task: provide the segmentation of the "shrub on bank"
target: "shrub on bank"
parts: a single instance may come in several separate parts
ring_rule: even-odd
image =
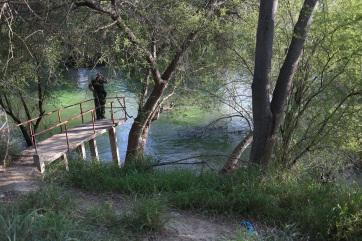
[[[362,220],[361,216],[362,204],[362,192],[359,186],[339,184],[334,182],[326,183],[307,175],[293,175],[286,173],[279,173],[263,174],[255,168],[242,169],[229,176],[223,177],[211,172],[198,173],[186,169],[140,171],[136,169],[123,170],[110,166],[98,164],[88,164],[76,161],[71,163],[70,170],[64,177],[63,182],[86,190],[99,192],[110,191],[115,191],[128,194],[134,194],[149,195],[160,194],[167,199],[170,205],[183,209],[197,209],[222,214],[249,216],[271,223],[283,226],[287,224],[293,224],[304,234],[314,240],[358,240],[362,235]]]

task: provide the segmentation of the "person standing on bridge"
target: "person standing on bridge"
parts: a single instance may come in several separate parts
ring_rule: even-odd
[[[105,108],[107,92],[105,90],[104,84],[108,82],[107,81],[104,77],[103,75],[98,72],[96,75],[95,79],[92,79],[90,84],[89,85],[89,89],[93,92],[94,100],[96,111],[96,116],[97,120],[106,118],[105,117]]]

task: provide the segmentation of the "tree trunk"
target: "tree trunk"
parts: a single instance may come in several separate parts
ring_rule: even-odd
[[[270,101],[269,97],[270,93],[270,79],[272,56],[272,52],[274,33],[274,20],[278,2],[277,0],[260,0],[260,9],[257,32],[254,75],[252,86],[252,100],[253,122],[254,125],[253,140],[250,157],[250,161],[266,165],[271,150],[271,143],[269,138],[272,128],[272,113],[270,107]]]
[[[29,147],[32,146],[32,141],[31,137],[24,126],[19,126],[21,132],[25,141],[27,146]]]
[[[149,127],[155,112],[157,108],[167,84],[163,82],[160,84],[155,85],[151,94],[144,106],[138,110],[138,114],[133,123],[131,129],[129,133],[128,143],[126,157],[126,162],[133,158],[143,157],[144,153],[144,147],[146,143],[148,135]]]
[[[140,122],[140,120],[139,115],[135,120],[133,124],[129,133],[128,146],[127,145],[126,161],[128,161],[131,159],[136,158],[143,158],[144,154],[144,148],[147,141],[149,129],[150,125],[148,123],[144,123]],[[139,113],[140,116],[143,113]]]
[[[140,149],[140,151],[142,152],[142,156],[144,154],[145,146],[147,142],[150,126],[150,123],[148,123],[143,130],[141,138]]]
[[[253,102],[254,134],[254,140],[250,159],[255,162],[260,163],[265,167],[269,162],[271,158],[272,152],[280,126],[283,121],[285,112],[285,104],[289,96],[293,78],[298,66],[299,60],[301,56],[308,30],[312,17],[313,11],[318,0],[305,0],[293,32],[293,37],[288,49],[287,55],[280,71],[272,97],[271,103],[269,103],[269,87],[270,81],[269,79],[272,47],[272,41],[274,33],[274,12],[277,1],[274,0],[275,6],[269,1],[261,1],[256,50],[254,79],[252,88]]]
[[[287,55],[285,59],[282,67],[279,74],[273,94],[271,105],[271,109],[273,116],[273,124],[272,135],[276,135],[278,131],[280,126],[283,121],[285,113],[284,108],[285,108],[285,104],[290,94],[291,87],[294,75],[296,73],[298,66],[300,57],[301,57],[308,30],[312,19],[312,14],[318,0],[305,0],[302,8],[300,12],[299,18],[294,28],[293,37],[288,49]]]
[[[242,154],[245,150],[251,143],[253,139],[253,135],[252,132],[249,132],[244,138],[234,149],[229,158],[224,165],[220,172],[220,174],[227,174],[233,171],[237,168],[237,164]]]

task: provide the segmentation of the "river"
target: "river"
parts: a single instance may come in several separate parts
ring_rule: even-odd
[[[203,134],[204,127],[214,120],[232,112],[228,108],[220,103],[212,110],[205,110],[201,107],[195,105],[181,106],[176,103],[176,107],[171,111],[166,113],[162,113],[159,119],[152,123],[145,151],[146,155],[150,156],[159,161],[168,161],[177,160],[194,156],[205,155],[204,157],[200,157],[188,160],[190,162],[204,160],[210,161],[210,165],[217,168],[222,164],[226,157],[220,155],[228,155],[239,140],[242,135],[236,131],[243,130],[239,119],[225,120],[218,123],[208,130]],[[122,79],[122,75],[108,72],[105,68],[90,69],[80,68],[82,69],[72,70],[67,73],[65,77],[68,83],[67,87],[55,91],[54,95],[56,98],[51,103],[48,109],[57,108],[81,101],[87,99],[93,98],[91,91],[88,90],[88,83],[92,77],[96,72],[101,71],[107,78],[109,82],[106,87],[109,96],[125,96],[127,110],[130,115],[135,117],[137,113],[137,99],[135,94],[129,89],[130,83]],[[134,118],[130,118],[125,124],[117,127],[117,133],[118,143],[121,159],[124,160],[127,146],[128,134]],[[111,160],[111,155],[109,143],[107,135],[97,137],[98,149],[101,161],[106,161]],[[74,109],[73,115],[78,114]]]

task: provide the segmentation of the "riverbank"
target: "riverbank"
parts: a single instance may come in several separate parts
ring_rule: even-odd
[[[71,188],[65,189],[55,185],[46,185],[38,191],[26,194],[1,205],[0,212],[0,221],[1,241],[11,239],[16,235],[18,240],[85,240],[89,241],[96,240],[106,240],[110,241],[123,240],[157,240],[174,241],[227,240],[234,240],[237,225],[226,218],[215,217],[173,209],[165,206],[162,200],[157,198],[131,197],[126,195],[111,193],[98,194]]]
[[[242,168],[231,176],[222,177],[213,172],[182,169],[154,170],[146,168],[127,167],[122,169],[108,165],[89,163],[73,160],[70,164],[70,172],[65,172],[63,163],[51,165],[46,174],[39,190],[23,196],[18,195],[0,199],[1,204],[0,227],[7,236],[16,232],[27,240],[60,240],[71,237],[82,240],[234,240],[357,240],[361,235],[362,188],[357,185],[349,185],[333,182],[323,182],[306,173],[279,172],[263,173],[254,168]],[[254,231],[249,233],[240,225],[240,221],[250,221],[254,226]]]
[[[265,174],[254,168],[241,169],[232,175],[224,177],[219,176],[213,172],[199,172],[182,169],[167,170],[118,169],[113,167],[96,164],[90,164],[74,161],[68,173],[54,169],[45,177],[50,181],[92,192],[112,192],[125,194],[151,197],[155,195],[162,197],[168,206],[184,210],[193,210],[215,215],[226,215],[233,218],[255,220],[290,230],[288,231],[300,235],[302,240],[356,240],[361,237],[362,213],[362,191],[361,186],[334,182],[325,182],[307,173],[282,172]]]

